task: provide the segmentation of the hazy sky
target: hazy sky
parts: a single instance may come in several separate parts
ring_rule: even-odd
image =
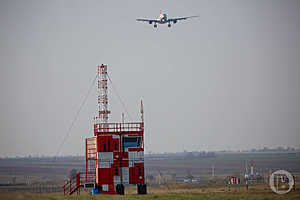
[[[300,0],[276,0],[174,1],[91,1],[63,1],[59,0],[43,1],[30,1],[0,0],[0,156],[30,155],[54,155],[59,145],[66,133],[96,73],[96,66],[102,63],[107,64],[110,76],[123,99],[134,121],[139,120],[139,100],[144,100],[145,118],[146,152],[172,152],[186,150],[229,150],[282,146],[300,147]],[[96,85],[59,155],[84,154],[84,138],[93,136],[92,121],[97,112]],[[170,17],[200,15],[200,18],[177,23],[170,28],[160,24],[156,30],[149,24],[135,21],[136,18],[146,17],[157,18],[161,9]],[[113,91],[109,89],[109,107],[112,112],[110,122],[119,121],[124,110]]]

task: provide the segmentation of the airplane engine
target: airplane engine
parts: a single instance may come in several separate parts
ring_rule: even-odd
[[[174,24],[177,23],[177,20],[174,20],[173,22]]]
[[[152,21],[149,21],[149,24],[152,24]]]

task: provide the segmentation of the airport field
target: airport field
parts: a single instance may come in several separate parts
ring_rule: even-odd
[[[300,177],[300,156],[299,152],[278,152],[274,153],[258,152],[239,153],[235,152],[218,152],[215,156],[209,157],[186,157],[165,154],[146,156],[145,164],[146,176],[151,175],[156,178],[160,175],[164,177],[158,181],[154,180],[148,182],[148,195],[142,196],[136,195],[136,187],[125,188],[126,196],[104,195],[92,196],[87,193],[82,191],[80,196],[73,195],[64,197],[61,187],[68,176],[71,169],[76,169],[81,172],[84,168],[84,157],[67,157],[55,159],[51,158],[4,158],[0,159],[0,200],[5,199],[107,199],[212,199],[216,200],[221,199],[256,199],[260,200],[275,199],[300,199],[300,187],[299,183]],[[231,187],[230,192],[225,183],[226,177],[231,176],[238,176],[242,177],[245,170],[245,163],[246,159],[249,163],[252,159],[254,163],[254,171],[260,174],[267,174],[279,169],[283,169],[288,171],[295,175],[297,181],[296,190],[286,195],[278,195],[273,193],[267,184],[263,181],[251,184],[247,192],[243,183],[238,186]],[[199,178],[200,181],[196,183],[180,183],[168,178],[173,176],[180,177],[186,177],[188,173]],[[216,182],[210,182],[211,178],[211,166],[215,165],[215,178]]]
[[[284,169],[289,171],[293,173],[300,174],[300,152],[255,152],[257,153],[248,152],[244,153],[240,152],[218,152],[214,157],[186,159],[159,159],[151,158],[145,161],[146,169],[147,173],[153,174],[158,173],[158,169],[162,173],[176,173],[177,176],[185,176],[188,169],[194,176],[198,176],[204,178],[211,175],[211,168],[213,164],[215,167],[215,172],[216,176],[226,176],[236,174],[240,174],[244,173],[245,169],[245,161],[249,162],[248,163],[248,171],[250,166],[250,162],[253,161],[255,171],[261,174],[267,173],[280,169]]]
[[[211,175],[211,168],[214,164],[216,177],[222,178],[226,176],[241,174],[243,174],[245,170],[245,161],[248,161],[248,171],[252,159],[254,163],[254,171],[261,174],[265,174],[280,169],[286,170],[298,176],[300,175],[300,152],[287,152],[265,153],[261,152],[257,153],[248,153],[227,152],[223,153],[216,153],[215,157],[197,158],[187,158],[180,156],[174,156],[166,154],[146,156],[145,161],[145,165],[146,175],[152,175],[157,176],[160,172],[164,175],[168,175],[172,174],[178,177],[185,177],[189,171],[194,177],[200,177],[205,183]],[[31,184],[48,183],[61,183],[68,178],[70,170],[75,169],[78,171],[84,171],[84,164],[85,162],[83,157],[64,157],[56,159],[50,158],[4,158],[0,159],[0,184],[6,184],[12,182],[12,178],[16,176],[16,183],[27,183]]]
[[[250,186],[247,192],[244,187],[240,186],[236,187],[232,187],[229,192],[228,188],[221,186],[209,186],[201,184],[194,184],[191,188],[191,185],[187,184],[172,184],[167,186],[153,187],[149,187],[149,194],[145,195],[136,195],[135,187],[127,190],[125,196],[115,195],[103,195],[101,194],[94,196],[86,192],[82,191],[80,195],[65,196],[61,193],[44,193],[38,194],[34,193],[14,192],[6,192],[0,193],[0,199],[13,200],[17,199],[20,200],[32,200],[36,199],[47,200],[61,200],[65,199],[76,200],[92,200],[96,199],[111,200],[126,200],[124,199],[133,200],[151,199],[174,200],[197,200],[195,199],[204,200],[272,200],[300,200],[300,191],[296,190],[284,195],[279,195],[274,193],[269,189],[268,185],[262,184],[254,185]],[[300,186],[298,182],[296,187]]]

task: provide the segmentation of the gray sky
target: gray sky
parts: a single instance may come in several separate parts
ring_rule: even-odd
[[[96,72],[96,65],[103,63],[108,65],[110,76],[127,106],[133,120],[139,119],[139,100],[143,99],[145,108],[146,138],[146,152],[172,152],[185,150],[232,150],[264,147],[287,146],[300,147],[300,37],[300,0],[259,0],[243,1],[239,0],[213,1],[91,1],[30,1],[0,0],[0,110],[0,156],[31,155],[54,155],[81,103]],[[92,136],[92,119],[96,114],[96,85],[61,152],[62,155],[84,153],[84,138]],[[199,14],[200,18],[177,23],[171,29],[164,25],[159,25],[157,30],[150,24],[135,22],[136,18],[144,17],[157,18],[161,9],[171,17],[194,15]],[[110,121],[119,121],[124,111],[115,94],[110,89],[109,106],[112,113]]]

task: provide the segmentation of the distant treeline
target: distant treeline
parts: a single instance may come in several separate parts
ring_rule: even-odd
[[[264,147],[260,149],[254,149],[256,148],[251,149],[251,152],[284,152],[295,151],[299,151],[300,149],[298,149],[291,147],[282,147],[280,146],[276,148],[272,148]]]
[[[0,160],[12,159],[19,160],[25,160],[40,161],[44,161],[42,160],[49,161],[64,161],[73,160],[84,161],[85,159],[85,157],[83,156],[61,156],[57,157],[51,156],[34,156],[28,155],[30,156],[24,156],[24,157],[19,156],[11,157],[0,157]]]
[[[189,152],[186,151],[182,152],[172,153],[154,154],[147,154],[145,155],[145,159],[168,159],[185,160],[194,160],[199,159],[216,157],[216,153],[214,152],[199,151],[195,151]]]
[[[216,157],[216,153],[214,152],[207,152],[204,151],[200,152],[187,152],[187,153],[184,157],[184,159],[191,160],[195,159],[208,158]]]
[[[215,151],[191,151],[189,152],[187,151],[171,153],[167,152],[163,153],[154,153],[150,152],[146,154],[145,153],[145,158],[154,157],[162,158],[166,158],[166,157],[170,158],[185,159],[183,158],[192,159],[203,158],[214,157],[219,153],[234,152],[238,153],[243,152],[300,152],[300,148],[288,147],[289,146],[285,147],[280,146],[278,147],[272,148],[268,147],[258,148],[253,148],[249,150],[239,150],[233,151],[229,150]],[[29,155],[27,156],[3,157],[0,157],[0,160],[11,159],[26,160],[31,159],[29,160],[34,160],[41,161],[39,160],[63,161],[72,160],[83,161],[85,160],[85,156],[76,155],[60,156],[57,157],[53,156],[33,156]]]

